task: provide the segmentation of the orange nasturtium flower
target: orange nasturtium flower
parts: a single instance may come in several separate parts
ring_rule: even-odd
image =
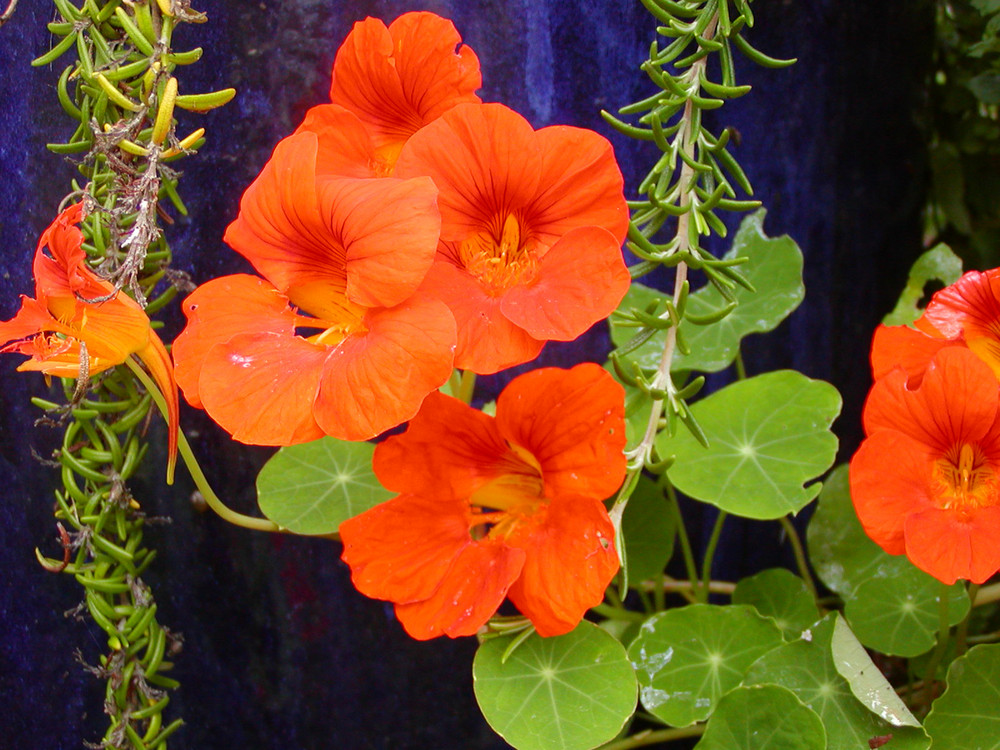
[[[620,250],[629,224],[622,179],[610,142],[592,131],[566,126],[552,126],[536,131],[518,114],[500,104],[460,104],[414,134],[404,145],[394,172],[397,177],[430,176],[438,187],[442,219],[441,240],[436,260],[423,287],[450,306],[458,326],[457,367],[489,374],[535,358],[547,340],[571,341],[612,312],[629,288],[630,278]]]
[[[879,326],[873,339],[872,360],[874,378],[878,380],[897,366],[901,366],[910,376],[910,386],[918,385],[925,369],[935,353],[944,347],[957,346],[968,347],[988,365],[1000,379],[1000,269],[992,269],[984,272],[968,271],[956,282],[935,293],[929,302],[923,315],[914,323],[915,329],[904,326]]]
[[[482,85],[478,58],[471,48],[460,44],[461,38],[451,21],[429,12],[410,12],[399,17],[387,28],[381,20],[370,17],[357,23],[338,51],[334,63],[330,94],[332,103],[345,108],[355,114],[369,131],[381,174],[389,174],[402,146],[413,133],[457,104],[481,101],[475,92]]]
[[[167,403],[169,472],[171,476],[176,455],[179,401],[170,358],[163,344],[150,327],[150,320],[140,306],[123,292],[114,293],[113,284],[97,276],[86,264],[86,254],[82,247],[83,235],[77,225],[82,220],[83,204],[75,204],[62,212],[41,235],[34,258],[35,299],[22,296],[22,306],[14,318],[0,324],[0,352],[14,352],[31,356],[17,368],[21,371],[39,371],[48,376],[75,378],[83,375],[93,375],[122,363],[133,354],[137,355],[150,371]],[[111,296],[103,302],[87,302]]]
[[[373,470],[384,486],[401,494],[342,524],[339,529],[354,584],[366,596],[394,602],[397,616],[408,633],[417,639],[475,634],[508,596],[544,637],[565,633],[576,626],[588,608],[597,605],[619,566],[611,523],[602,501],[619,487],[625,473],[624,392],[597,364],[582,364],[571,369],[543,368],[515,378],[498,398],[495,419],[439,392],[431,394],[404,434],[391,437],[376,448]]]
[[[918,387],[908,385],[908,373],[899,367],[876,382],[866,403],[864,417],[867,436],[850,462],[851,495],[858,515],[868,535],[889,554],[905,554],[915,565],[948,585],[961,578],[980,584],[1000,569],[1000,384],[990,368],[968,348],[945,347],[933,356]]]
[[[224,240],[250,261],[266,281],[249,275],[226,276],[201,285],[182,305],[189,322],[174,344],[177,380],[189,403],[204,410],[237,440],[253,444],[286,445],[315,439],[325,434],[348,440],[368,439],[413,417],[426,395],[444,383],[452,372],[456,325],[445,304],[416,291],[433,260],[440,224],[434,185],[427,176],[410,180],[345,178],[322,173],[316,134],[301,131],[279,143],[266,167],[242,197],[239,216],[228,228]]]

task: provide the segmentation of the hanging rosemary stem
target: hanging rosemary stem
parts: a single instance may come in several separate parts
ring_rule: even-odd
[[[78,6],[69,0],[53,0],[59,21],[48,26],[60,40],[31,64],[48,65],[73,49],[77,57],[61,73],[55,88],[60,105],[76,126],[67,142],[48,145],[56,154],[83,154],[78,166],[84,185],[74,182],[64,204],[83,201],[86,215],[81,225],[88,266],[114,286],[108,296],[79,300],[96,305],[126,291],[145,307],[147,296],[154,296],[147,311],[159,310],[173,298],[177,289],[156,290],[170,262],[170,252],[158,224],[162,199],[169,199],[179,213],[187,212],[176,191],[177,174],[165,162],[187,155],[203,143],[201,128],[180,141],[175,132],[174,111],[183,104],[173,72],[177,65],[196,61],[201,50],[176,55],[170,46],[175,24],[206,20],[185,2],[86,0]],[[82,346],[79,383],[63,380],[66,406],[39,399],[34,402],[50,414],[46,422],[65,428],[62,446],[54,455],[61,466],[62,489],[55,493],[62,561],[35,553],[46,570],[73,574],[85,593],[76,615],[86,611],[107,636],[108,653],[87,669],[106,682],[104,709],[109,725],[99,746],[119,750],[163,750],[183,720],[166,721],[163,714],[176,681],[164,675],[180,642],[158,621],[158,606],[142,575],[157,554],[143,545],[143,531],[150,521],[126,485],[148,451],[145,433],[155,388],[144,393],[126,368],[117,367],[90,380],[87,350]],[[224,103],[233,96],[231,90],[198,96],[200,109]]]

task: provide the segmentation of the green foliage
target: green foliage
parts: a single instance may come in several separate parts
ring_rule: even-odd
[[[622,524],[622,531],[627,552],[626,560],[628,581],[634,586],[661,573],[672,555],[676,536],[675,517],[670,511],[668,500],[657,483],[645,477],[640,477],[639,482],[624,512]]]
[[[930,650],[935,645],[935,637],[940,628],[940,599],[944,597],[947,605],[949,626],[961,622],[969,612],[970,602],[964,586],[960,582],[948,587],[912,566],[890,578],[874,577],[861,584],[846,603],[844,614],[860,641],[866,646],[888,655],[915,656]]]
[[[762,617],[751,607],[696,604],[659,613],[646,621],[629,647],[628,654],[639,677],[641,703],[645,709],[669,725],[681,727],[706,719],[711,714],[722,695],[739,684],[748,667],[760,656],[783,643],[780,631],[771,620]]]
[[[708,286],[688,296],[685,319],[680,322],[680,333],[690,350],[689,354],[677,353],[671,366],[674,371],[716,372],[729,366],[737,356],[742,338],[752,333],[761,333],[773,330],[803,301],[805,291],[802,281],[803,258],[798,245],[789,237],[770,238],[763,232],[764,209],[745,217],[724,260],[747,259],[738,267],[753,290],[738,286],[732,293],[736,306],[714,286]],[[623,316],[612,317],[611,338],[616,346],[628,349],[635,329],[626,316],[631,310],[660,309],[666,304],[666,295],[635,282],[618,307]],[[632,352],[630,357],[645,370],[657,370],[667,331],[658,331]],[[696,324],[702,320],[715,320],[711,325]]]
[[[939,281],[943,285],[950,285],[959,279],[962,273],[962,261],[947,245],[939,244],[925,252],[917,259],[911,268],[906,286],[900,296],[895,308],[883,318],[884,325],[908,325],[918,318],[923,310],[919,304],[927,293],[927,285],[933,281]]]
[[[775,519],[800,510],[819,493],[821,485],[816,483],[803,487],[804,483],[817,477],[832,464],[836,453],[838,438],[828,429],[842,408],[837,390],[825,382],[810,379],[794,370],[772,372],[737,382],[699,401],[691,410],[710,444],[706,450],[690,433],[678,431],[673,437],[661,432],[655,445],[660,456],[673,456],[675,461],[668,471],[669,480],[685,494],[741,516],[758,519]]]
[[[890,712],[879,715],[872,710],[874,704],[867,705],[858,700],[850,684],[840,670],[856,675],[858,669],[857,650],[850,650],[851,659],[834,659],[834,642],[845,637],[844,630],[835,626],[840,616],[834,613],[828,616],[804,633],[800,639],[769,651],[750,667],[742,684],[775,684],[788,689],[820,716],[827,732],[827,750],[857,750],[866,746],[870,738],[892,734],[893,750],[922,750],[929,747],[930,741],[921,728],[907,725],[912,722],[908,716]],[[866,676],[881,684],[885,682],[873,664],[865,670]],[[892,688],[885,684],[881,694],[888,695]]]
[[[491,638],[479,647],[473,665],[474,691],[482,712],[492,728],[517,750],[589,750],[614,738],[634,711],[636,703],[636,679],[623,647],[615,638],[589,622],[582,622],[575,630],[563,636],[542,638],[534,633],[511,651],[512,637]]]
[[[787,638],[794,639],[819,618],[820,614],[813,597],[801,578],[782,568],[772,568],[740,581],[737,585],[732,598],[733,604],[746,604],[754,607],[760,615],[771,618]]]
[[[1000,265],[1000,130],[1000,53],[1000,6],[993,0],[938,0],[934,75],[930,84],[930,114],[931,118],[930,157],[932,184],[932,196],[928,210],[928,233],[930,241],[945,241],[970,265],[984,267]]]
[[[723,696],[709,722],[704,735],[696,746],[695,750],[817,750],[827,750],[826,732],[820,717],[789,690],[776,685],[739,686]]]
[[[342,522],[390,498],[393,494],[380,485],[372,470],[373,443],[351,442],[325,437],[315,441],[282,448],[265,464],[257,478],[258,503],[265,516],[279,525],[295,533],[307,535],[334,534]]]
[[[906,556],[890,556],[867,537],[857,517],[850,499],[847,465],[841,465],[831,472],[819,497],[818,507],[807,529],[810,557],[818,576],[832,590],[840,594],[845,600],[845,615],[863,645],[890,654],[915,657],[931,648],[940,622],[938,598],[945,591],[948,598],[949,624],[956,624],[966,617],[969,607],[968,595],[961,584],[946,588],[932,577],[915,568]]]
[[[947,690],[936,701],[925,722],[926,729],[934,741],[934,747],[991,750],[1000,750],[1000,704],[997,677],[1000,672],[1000,644],[983,644],[975,647],[951,664],[947,674]]]

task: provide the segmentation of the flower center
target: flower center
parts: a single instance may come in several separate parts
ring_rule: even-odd
[[[527,284],[534,280],[538,271],[538,258],[533,244],[515,216],[508,213],[501,227],[498,218],[493,227],[488,227],[465,239],[459,247],[459,259],[464,268],[478,280],[491,296],[496,296],[519,284]],[[500,231],[494,231],[497,226]]]
[[[474,492],[469,501],[471,507],[468,517],[471,535],[475,540],[487,537],[504,539],[526,521],[531,523],[539,519],[539,512],[548,504],[543,495],[543,483],[540,466],[532,454],[520,446],[508,443],[510,450],[503,459],[497,476]]]
[[[945,509],[969,510],[994,504],[997,499],[997,477],[995,468],[978,445],[967,443],[951,447],[935,464],[934,474],[938,484],[938,504]]]
[[[362,333],[366,330],[363,323],[365,308],[348,300],[345,294],[336,289],[329,281],[321,281],[314,284],[302,284],[288,290],[289,300],[296,306],[316,317],[310,318],[300,315],[296,327],[322,329],[320,333],[307,337],[311,343],[335,347],[352,334]]]

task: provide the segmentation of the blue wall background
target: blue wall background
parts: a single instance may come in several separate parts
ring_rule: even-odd
[[[471,691],[472,639],[415,643],[394,622],[390,608],[356,595],[333,542],[252,534],[197,513],[187,501],[192,489],[183,476],[168,493],[154,464],[133,488],[148,510],[174,519],[146,534],[161,555],[149,574],[163,622],[186,638],[174,675],[183,682],[167,714],[183,716],[189,724],[170,744],[178,748],[461,748],[469,750],[505,747],[480,719]],[[737,76],[755,91],[720,110],[716,124],[736,126],[743,138],[736,154],[769,211],[765,227],[771,235],[792,234],[806,254],[807,301],[776,334],[749,342],[745,354],[751,373],[789,365],[833,382],[845,395],[845,412],[837,426],[845,457],[860,439],[859,411],[868,384],[867,345],[873,326],[891,306],[920,243],[919,212],[926,184],[920,118],[933,17],[929,3],[910,0],[756,0],[757,24],[747,38],[770,54],[800,58],[792,69],[774,71],[740,63]],[[242,194],[278,140],[294,128],[308,107],[326,101],[332,58],[354,22],[370,14],[389,21],[406,10],[425,9],[450,17],[482,60],[484,101],[504,101],[540,127],[559,122],[593,128],[613,139],[628,185],[636,185],[652,156],[645,147],[613,134],[597,115],[650,93],[636,66],[644,59],[656,25],[636,0],[443,0],[439,2],[300,0],[196,0],[211,22],[178,32],[178,47],[204,46],[204,59],[180,73],[187,92],[236,86],[239,97],[223,110],[182,120],[183,132],[204,124],[210,141],[197,157],[183,162],[182,192],[192,215],[167,230],[178,266],[198,281],[248,268],[220,240]],[[70,579],[45,573],[34,561],[34,546],[55,555],[51,474],[30,455],[50,453],[56,434],[31,425],[38,415],[27,399],[45,392],[41,377],[14,373],[16,357],[0,357],[0,736],[7,747],[76,748],[103,733],[102,685],[82,671],[72,652],[94,663],[103,641],[90,626],[62,615],[78,603],[81,592]],[[48,48],[52,5],[46,0],[21,0],[12,21],[0,30],[0,320],[14,315],[20,293],[31,293],[30,262],[38,235],[51,220],[75,170],[70,162],[43,149],[45,142],[64,140],[69,131],[53,90],[64,60],[43,69],[30,68],[29,61]],[[182,420],[217,489],[235,508],[253,509],[253,476],[270,451],[235,445],[199,415],[187,410]],[[760,523],[730,523],[716,573],[731,578],[783,560],[776,530]],[[546,347],[543,364],[603,359],[608,338],[600,328],[575,344]],[[510,374],[484,380],[496,392]],[[180,329],[176,313],[168,322],[168,337]],[[694,511],[694,525],[711,522]]]

